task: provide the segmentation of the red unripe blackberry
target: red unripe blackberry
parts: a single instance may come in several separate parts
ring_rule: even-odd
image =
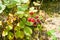
[[[39,18],[39,16],[37,14],[35,18]]]
[[[28,18],[28,21],[31,22],[35,22],[35,19],[33,18]]]
[[[38,23],[34,22],[33,26],[37,26],[37,24]]]
[[[31,18],[31,22],[35,22],[35,19],[33,18]]]
[[[32,11],[31,10],[30,15],[33,15],[35,13]]]
[[[38,18],[37,21],[38,23],[42,23],[41,22]]]
[[[31,18],[28,18],[29,23],[31,20]]]

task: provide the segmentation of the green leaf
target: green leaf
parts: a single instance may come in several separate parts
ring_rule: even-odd
[[[5,5],[1,4],[0,5],[0,13],[4,12],[2,11],[7,7]]]
[[[9,8],[14,8],[12,7],[16,6],[16,4],[17,2],[13,0],[4,0],[4,4]]]
[[[53,35],[52,38],[52,40],[57,40],[57,37]]]
[[[12,7],[16,6],[16,2],[14,2],[12,3],[7,5],[8,8],[14,8]]]
[[[22,5],[22,6],[24,10],[24,11],[28,9],[28,5],[26,4],[24,5]]]
[[[40,30],[42,30],[42,27],[39,23],[37,26],[39,29]]]
[[[21,0],[13,0],[17,2],[16,5],[21,5]]]
[[[26,36],[26,40],[30,40],[30,36]]]
[[[22,11],[18,11],[14,14],[18,15],[18,17],[22,18],[24,16],[24,12]]]
[[[8,39],[10,40],[14,39],[12,38],[14,37],[12,32],[9,32],[8,35]]]
[[[25,18],[26,17],[30,16],[28,14],[24,14]]]
[[[23,11],[27,10],[28,6],[29,5],[20,5],[22,6],[17,6],[17,10],[19,11]]]
[[[52,33],[56,32],[53,30],[51,30],[46,33],[50,36],[54,34]]]
[[[9,0],[3,0],[3,1],[6,6],[9,2]]]
[[[13,29],[13,26],[11,25],[7,26],[6,27],[6,28],[8,31]]]
[[[9,31],[5,30],[2,32],[2,36],[6,37],[4,36],[8,35],[8,32]]]
[[[22,11],[17,11],[18,12],[15,14],[21,15],[19,14],[24,14],[24,12]]]
[[[21,28],[24,28],[25,24],[24,25],[23,21],[19,21],[21,22],[19,24]]]
[[[18,11],[22,11],[23,10],[21,6],[17,6],[17,9]]]
[[[24,33],[29,36],[32,34],[32,29],[28,27],[25,27],[24,29]]]
[[[34,9],[34,7],[31,7],[29,10],[33,11]]]
[[[24,38],[24,34],[23,31],[17,31],[15,34],[16,39],[17,38],[19,38],[23,39]]]
[[[53,35],[48,31],[47,34],[49,36]]]
[[[17,25],[14,29],[15,31],[19,31],[20,29],[19,25],[18,27]]]
[[[25,15],[22,14],[20,14],[19,17],[21,18]]]
[[[22,18],[22,20],[25,24],[26,22],[26,18]]]
[[[30,1],[28,0],[21,0],[22,3],[26,3]]]
[[[44,18],[41,16],[39,16],[40,20],[42,20]]]
[[[28,22],[28,20],[25,24],[29,26],[32,26],[34,24],[32,22]]]

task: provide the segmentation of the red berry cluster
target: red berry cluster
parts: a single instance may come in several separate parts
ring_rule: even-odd
[[[28,21],[31,22],[35,22],[35,19],[33,18],[28,18]]]
[[[33,26],[35,26],[39,23],[40,23],[42,22],[38,19],[30,18],[28,18],[28,21],[33,23]]]
[[[36,17],[28,17],[28,21],[33,23],[33,26],[37,26],[38,23],[42,23],[41,22],[38,15],[34,16]],[[35,13],[33,12],[31,12],[28,14],[32,15]]]

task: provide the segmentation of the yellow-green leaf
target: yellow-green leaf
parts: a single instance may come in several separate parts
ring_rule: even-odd
[[[15,34],[16,39],[17,38],[22,38],[20,39],[24,38],[24,34],[23,31],[17,31]]]
[[[11,40],[12,40],[14,36],[12,32],[9,32],[8,35],[8,39]]]
[[[5,30],[2,32],[2,36],[6,37],[4,36],[8,35],[8,32],[9,31]]]
[[[25,27],[24,29],[24,33],[29,36],[32,34],[32,29],[28,27]]]

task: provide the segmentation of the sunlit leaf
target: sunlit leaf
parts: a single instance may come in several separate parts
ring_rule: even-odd
[[[30,1],[28,0],[21,0],[22,3],[28,3]]]
[[[28,27],[25,27],[24,29],[24,33],[29,36],[32,34],[32,29]]]
[[[14,0],[17,2],[16,5],[21,5],[21,0]]]
[[[17,2],[13,0],[4,0],[4,4],[9,8],[11,8],[15,6],[16,6],[16,4]]]
[[[34,24],[32,22],[28,22],[28,20],[25,24],[29,26],[32,26]]]
[[[32,7],[28,10],[33,11],[34,9],[34,7]]]
[[[41,4],[34,2],[33,1],[34,6],[39,6]]]
[[[17,38],[21,38],[21,40],[24,36],[24,33],[21,31],[17,31],[15,34],[16,39]]]
[[[0,4],[2,4],[2,1],[0,0]]]
[[[28,6],[27,3],[26,5],[18,6],[17,7],[18,11],[23,11],[27,10]]]
[[[7,7],[5,5],[1,4],[0,5],[0,13],[4,12],[2,11]]]
[[[17,23],[17,26],[19,26],[19,23]]]
[[[22,18],[24,16],[24,12],[22,11],[17,11],[16,15],[18,15],[18,17]]]
[[[24,14],[24,12],[22,11],[17,11],[16,15],[17,14]]]
[[[6,27],[7,30],[12,30],[13,28],[13,26],[11,25],[7,26]]]
[[[2,36],[4,36],[8,35],[8,31],[6,30],[5,30],[2,32]]]
[[[17,25],[14,29],[15,31],[19,31],[20,29],[19,25],[18,27]]]
[[[0,25],[2,25],[2,21],[0,21]]]
[[[24,15],[25,14],[20,14],[19,16],[21,19]]]
[[[9,2],[9,0],[3,0],[3,1],[6,6]]]
[[[25,24],[24,25],[23,21],[19,21],[21,22],[19,24],[21,28],[24,28]]]
[[[30,16],[28,14],[24,14],[25,18],[26,17]]]

